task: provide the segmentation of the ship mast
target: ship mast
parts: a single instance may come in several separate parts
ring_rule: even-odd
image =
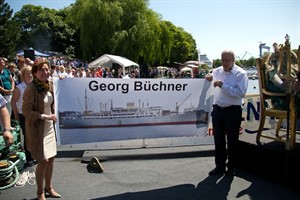
[[[88,111],[88,101],[87,94],[87,90],[85,88],[85,111]]]

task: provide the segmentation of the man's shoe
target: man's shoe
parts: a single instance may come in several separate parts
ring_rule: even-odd
[[[235,175],[235,170],[231,169],[228,169],[225,174],[226,176],[230,177],[234,177]]]
[[[223,174],[225,171],[225,169],[216,167],[217,168],[215,168],[209,172],[209,176],[220,174]]]
[[[32,167],[37,164],[37,162],[33,160],[31,160],[26,163],[26,167]]]

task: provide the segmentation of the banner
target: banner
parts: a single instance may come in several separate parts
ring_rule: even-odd
[[[117,146],[127,147],[133,145],[132,142],[136,141],[138,146],[142,146],[149,145],[153,146],[170,145],[179,145],[183,143],[196,144],[213,144],[213,138],[208,133],[209,118],[212,105],[212,99],[210,83],[204,79],[119,79],[97,78],[67,78],[61,80],[55,77],[54,84],[55,107],[59,117],[56,126],[57,132],[58,144],[72,146],[76,145],[83,148],[109,148]]]

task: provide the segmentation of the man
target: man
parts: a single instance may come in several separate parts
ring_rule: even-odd
[[[13,144],[13,139],[14,141],[13,135],[12,135],[10,130],[11,126],[9,113],[6,107],[6,101],[2,95],[0,93],[0,118],[1,124],[3,128],[2,131],[2,135],[5,141],[6,141],[6,145],[9,146],[12,144]]]
[[[211,114],[212,120],[214,138],[215,148],[215,162],[216,166],[213,170],[209,172],[209,175],[213,175],[226,173],[229,176],[234,176],[235,172],[235,168],[237,147],[242,116],[242,108],[243,100],[247,90],[248,84],[248,78],[245,70],[234,64],[235,56],[233,51],[229,50],[224,50],[221,55],[222,66],[214,69],[212,73],[205,76],[206,80],[213,81],[214,91],[213,110]],[[228,170],[226,171],[226,160],[228,160],[227,165]],[[226,147],[226,140],[227,142],[227,150]]]

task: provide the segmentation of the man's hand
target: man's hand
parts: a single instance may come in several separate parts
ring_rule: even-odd
[[[8,146],[12,145],[14,140],[13,136],[11,132],[6,130],[6,131],[3,132],[3,137],[5,141],[6,145],[7,146]]]
[[[219,80],[217,81],[215,81],[213,85],[215,86],[213,87],[220,87],[221,88],[223,84],[223,82]]]
[[[213,77],[211,73],[209,73],[205,75],[205,79],[211,82],[213,79]]]

